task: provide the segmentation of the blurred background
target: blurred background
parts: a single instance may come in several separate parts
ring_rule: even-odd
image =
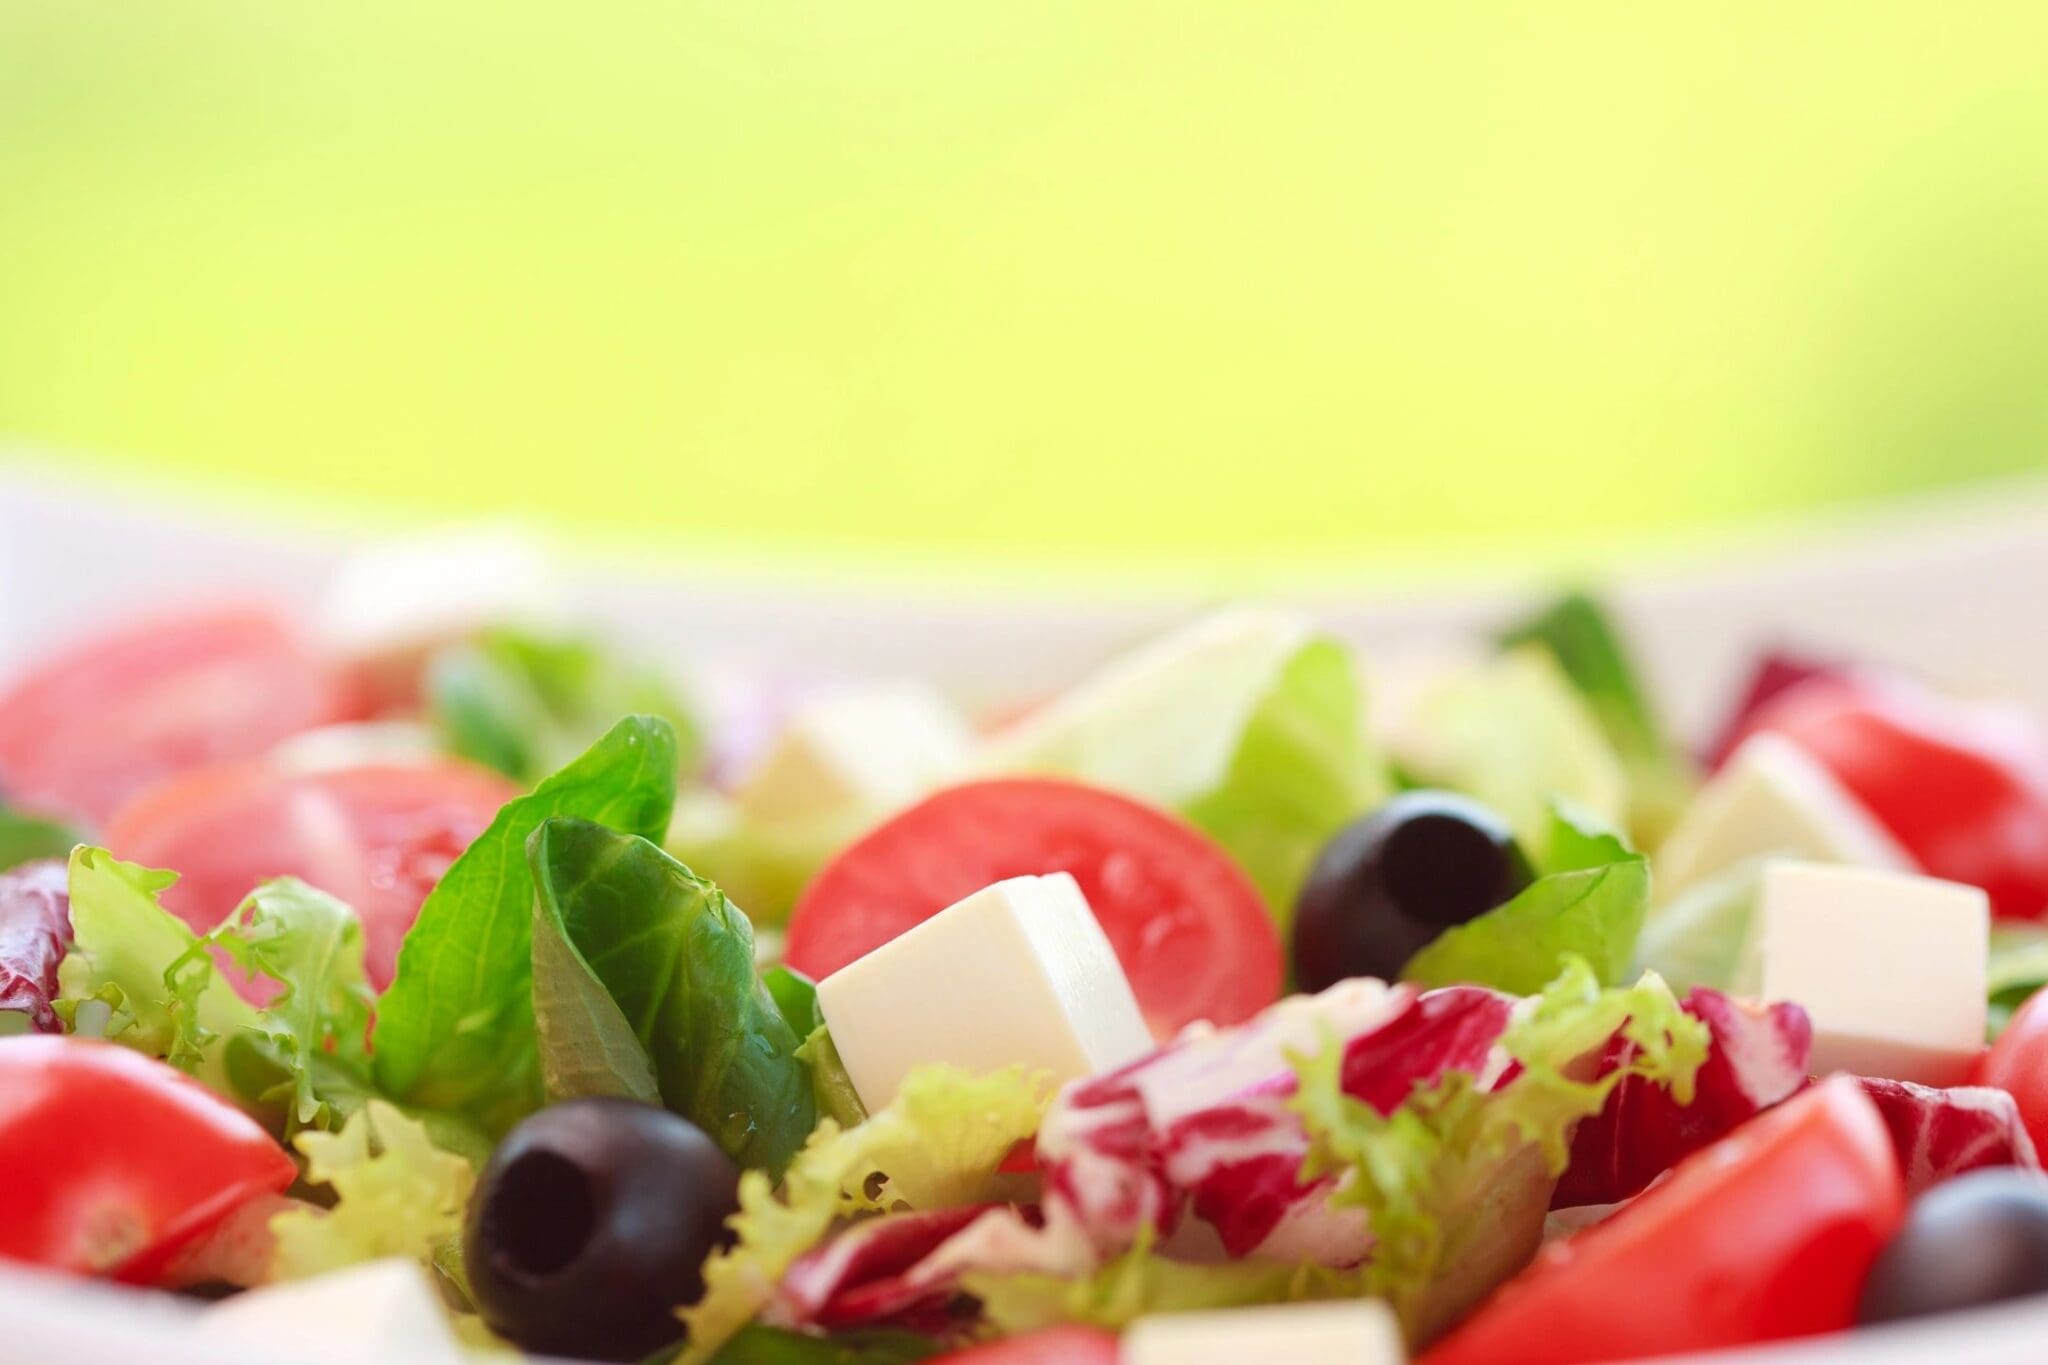
[[[0,434],[113,475],[410,515],[519,512],[583,533],[785,554],[1245,573],[1281,565],[1556,556],[1590,540],[1635,539],[2042,468],[2048,439],[2048,11],[2037,4],[1393,5],[1063,0],[964,6],[925,0],[284,4],[247,0],[128,6],[0,0]]]

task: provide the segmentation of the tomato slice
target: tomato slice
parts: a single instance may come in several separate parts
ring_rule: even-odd
[[[1685,1160],[1666,1178],[1604,1222],[1545,1248],[1534,1263],[1424,1358],[1421,1365],[1487,1365],[1509,1359],[1525,1365],[1572,1365],[1714,1349],[1848,1328],[1869,1267],[1904,1218],[1905,1190],[1884,1122],[1853,1077],[1835,1077],[1753,1120]]]
[[[930,1365],[1116,1365],[1118,1358],[1118,1338],[1109,1332],[1082,1326],[1056,1327],[948,1353],[934,1359]]]
[[[790,924],[785,958],[793,968],[819,979],[873,950],[966,896],[1000,879],[1065,871],[1075,876],[1123,965],[1150,1028],[1161,1038],[1200,1018],[1227,1025],[1243,1021],[1279,997],[1283,963],[1277,934],[1255,888],[1230,857],[1198,830],[1167,813],[1106,790],[1060,779],[1018,778],[976,782],[941,791],[871,831],[828,864],[802,896]]]
[[[281,875],[293,875],[353,905],[364,924],[366,965],[371,985],[381,991],[394,974],[399,945],[433,884],[519,789],[498,774],[453,759],[412,765],[372,765],[306,772],[263,761],[203,770],[156,786],[118,812],[105,831],[109,849],[120,858],[177,872],[181,879],[164,894],[163,904],[200,932],[214,928],[259,882]]]
[[[349,709],[343,685],[287,622],[263,610],[234,608],[160,619],[85,641],[45,661],[0,694],[0,788],[11,805],[56,812],[98,824],[133,794],[163,778],[195,767],[259,755],[290,734],[342,718]]]
[[[0,1040],[0,1238],[0,1257],[147,1283],[178,1249],[249,1199],[285,1190],[298,1175],[294,1162],[255,1121],[172,1067],[113,1044],[53,1036],[26,1036]]]
[[[1751,728],[1782,734],[1824,764],[1931,876],[1983,887],[2000,916],[2036,918],[2048,913],[2048,735],[2031,715],[2010,707],[1955,701],[1891,679],[1824,676],[1791,688],[1757,715]]]
[[[2015,1013],[2005,1029],[1978,1062],[1971,1084],[1999,1087],[2011,1094],[2037,1152],[2048,1153],[2048,989],[2036,991]]]

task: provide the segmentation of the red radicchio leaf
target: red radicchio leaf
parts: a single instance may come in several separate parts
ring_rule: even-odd
[[[999,1205],[978,1205],[959,1208],[891,1214],[859,1222],[825,1245],[802,1256],[785,1273],[768,1316],[778,1325],[818,1325],[830,1328],[917,1316],[922,1312],[942,1315],[951,1285],[927,1283],[917,1268],[945,1243]]]
[[[1677,1162],[1805,1086],[1812,1036],[1810,1017],[1796,1004],[1749,1005],[1707,988],[1695,988],[1682,1003],[1685,1010],[1708,1025],[1711,1049],[1697,1076],[1694,1102],[1682,1107],[1665,1088],[1632,1078],[1617,1087],[1599,1114],[1581,1123],[1574,1135],[1570,1163],[1553,1196],[1552,1209],[1613,1203],[1634,1195]],[[1620,1063],[1628,1044],[1618,1038],[1609,1045],[1602,1074]]]
[[[1950,1177],[1985,1167],[2012,1166],[2038,1170],[2040,1162],[2011,1094],[1993,1087],[1934,1088],[1886,1078],[1858,1078],[1865,1091],[1875,1103],[1890,1132],[1909,1196],[1915,1196]]]
[[[58,989],[58,970],[70,933],[66,863],[60,860],[30,862],[0,875],[0,1013],[24,1014],[32,1031],[54,1033],[61,1029],[51,1003]]]
[[[1837,665],[1775,651],[1763,656],[1758,662],[1740,698],[1705,753],[1705,764],[1709,771],[1718,770],[1747,737],[1756,719],[1769,705],[1800,685],[1816,678],[1842,676],[1847,671]]]

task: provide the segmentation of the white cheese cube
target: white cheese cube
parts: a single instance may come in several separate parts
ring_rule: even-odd
[[[1902,871],[1916,870],[1912,858],[1824,766],[1782,736],[1763,734],[1748,740],[1704,788],[1660,848],[1655,861],[1655,884],[1660,900],[1669,901],[1687,889],[1750,858],[1771,854],[1809,860]]]
[[[207,1309],[196,1317],[198,1331],[220,1342],[242,1344],[263,1350],[272,1359],[332,1362],[336,1365],[379,1365],[394,1358],[423,1365],[456,1364],[465,1360],[437,1293],[418,1264],[405,1259],[386,1259],[305,1280],[245,1292]]]
[[[1342,1362],[1346,1365],[1401,1365],[1408,1359],[1398,1321],[1389,1307],[1380,1300],[1354,1300],[1164,1314],[1138,1319],[1122,1339],[1119,1356],[1122,1365],[1308,1365],[1312,1362]]]
[[[568,593],[547,551],[531,537],[514,528],[486,526],[395,540],[369,547],[343,564],[330,584],[319,619],[324,640],[344,657],[375,660],[425,650],[483,627],[500,624],[548,628],[568,615]]]
[[[900,682],[825,695],[797,712],[776,742],[742,784],[736,797],[745,813],[759,819],[781,821],[821,819],[843,812],[871,813],[894,809],[961,771],[967,760],[972,736],[958,712],[928,687]]]
[[[983,1074],[1014,1065],[1050,1072],[1060,1082],[1114,1068],[1148,1051],[1153,1046],[1127,979],[1077,883],[1067,873],[1007,879],[975,893],[819,982],[817,1001],[857,1093],[870,1112],[889,1104],[909,1071],[922,1064],[945,1063]]]
[[[1935,1086],[1959,1085],[1984,1046],[1989,905],[1982,889],[1925,877],[1807,862],[1773,861],[1766,866],[1752,926],[1745,983],[1763,1000],[1791,1000],[1807,1008],[1815,1026],[1811,1068],[1818,1076],[1837,1071],[1883,1076]]]

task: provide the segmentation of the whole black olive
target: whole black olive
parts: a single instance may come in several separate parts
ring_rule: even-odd
[[[558,1104],[526,1119],[495,1149],[470,1200],[464,1231],[465,1266],[476,1305],[489,1328],[531,1352],[613,1360],[637,1360],[682,1336],[674,1311],[702,1296],[702,1262],[728,1238],[723,1223],[737,1208],[738,1169],[700,1128],[665,1110],[622,1099],[583,1099]]]
[[[2048,1291],[2048,1178],[2036,1172],[2004,1168],[1966,1174],[1934,1188],[1914,1203],[1902,1227],[1876,1261],[1861,1293],[1858,1322],[1876,1323],[1988,1304]]]
[[[1316,992],[1347,978],[1367,975],[1393,980],[1413,955],[1444,931],[1500,905],[1529,884],[1532,873],[1504,820],[1484,805],[1453,793],[1420,790],[1404,793],[1338,832],[1320,853],[1297,900],[1293,934],[1293,967],[1300,988]]]

